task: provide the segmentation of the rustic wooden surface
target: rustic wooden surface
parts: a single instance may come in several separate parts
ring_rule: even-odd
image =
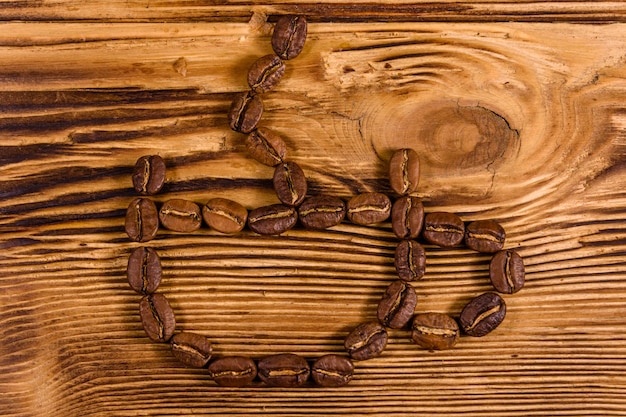
[[[191,1],[65,1],[0,2],[0,416],[271,415],[341,415],[626,416],[626,192],[626,4],[619,2],[582,2],[300,3],[215,3]],[[134,196],[129,178],[135,159],[144,154],[160,154],[169,166],[167,185],[156,201],[177,197],[203,202],[214,196],[233,198],[250,208],[276,201],[269,180],[272,171],[247,157],[242,136],[229,130],[225,114],[234,94],[246,88],[246,69],[257,57],[270,52],[269,37],[276,16],[292,12],[308,15],[310,36],[302,55],[289,63],[283,83],[265,96],[266,112],[262,122],[285,135],[291,158],[304,166],[313,195],[324,192],[345,198],[362,191],[390,192],[385,176],[386,162],[393,148],[414,147],[424,164],[419,192],[428,210],[450,210],[466,219],[495,218],[508,230],[507,247],[519,249],[527,264],[527,285],[520,293],[505,297],[509,311],[503,324],[486,338],[463,338],[454,350],[436,353],[417,349],[405,331],[392,331],[390,344],[382,357],[358,364],[353,383],[342,389],[219,388],[203,371],[185,368],[172,358],[166,346],[150,342],[141,328],[137,296],[126,284],[125,266],[132,244],[123,231],[124,210]],[[162,256],[165,276],[161,287],[177,312],[178,328],[206,334],[213,342],[215,354],[263,355],[290,351],[311,358],[342,351],[343,338],[357,323],[374,318],[377,301],[394,275],[392,263],[395,242],[388,224],[365,228],[345,223],[327,232],[291,231],[280,237],[224,236],[206,229],[191,236],[162,231],[151,244]],[[427,278],[415,284],[419,299],[416,311],[444,311],[456,316],[467,300],[490,288],[486,275],[488,258],[462,249],[444,250],[428,246]]]

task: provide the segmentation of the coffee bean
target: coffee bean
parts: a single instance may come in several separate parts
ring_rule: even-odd
[[[417,302],[417,296],[414,289],[407,283],[401,280],[396,280],[389,285],[378,306],[377,315],[380,322],[385,326],[395,329],[400,329],[406,325],[413,315]]]
[[[295,58],[303,49],[307,34],[307,22],[303,16],[286,15],[280,17],[275,25],[271,42],[274,52],[282,59],[287,60]]]
[[[163,226],[171,231],[182,232],[192,232],[200,228],[202,221],[201,211],[199,206],[195,203],[187,200],[179,199],[171,199],[164,203],[159,212],[159,218]]]
[[[393,204],[391,212],[392,224],[392,229],[395,235],[401,239],[414,239],[418,237],[422,229],[424,218],[424,208],[420,199],[416,197],[404,196],[399,199]]]
[[[261,118],[263,111],[263,103],[260,97],[249,91],[236,94],[231,106],[228,115],[229,124],[232,130],[242,133],[249,133],[255,129],[257,124]]]
[[[424,248],[417,242],[412,240],[403,240],[398,245],[395,252],[394,261],[395,267],[398,274],[399,278],[407,282],[422,278],[425,272],[426,256]]]
[[[157,155],[151,155],[149,156],[142,156],[137,160],[133,171],[132,178],[133,186],[136,192],[143,195],[154,195],[160,191],[165,181],[166,171],[166,167],[162,158]]]
[[[250,384],[257,375],[257,367],[255,363],[251,358],[239,356],[224,356],[213,361],[209,364],[208,371],[210,376],[218,385],[228,387],[242,387]]]
[[[284,204],[290,206],[298,206],[306,196],[307,188],[307,181],[304,172],[296,162],[285,162],[276,166],[273,178],[273,185],[278,199]]]
[[[381,193],[370,192],[354,196],[348,201],[346,214],[349,220],[355,224],[366,225],[383,222],[383,221],[387,220],[391,212],[391,202],[388,196]]]
[[[349,333],[344,342],[344,346],[350,357],[355,360],[367,360],[379,356],[383,351],[387,345],[388,337],[387,331],[381,324],[374,322],[367,322],[359,325]]]
[[[338,387],[346,385],[349,383],[353,376],[354,368],[352,361],[346,357],[333,354],[328,354],[317,359],[313,364],[311,368],[311,375],[316,384],[323,387]]]
[[[389,175],[391,188],[399,195],[405,195],[414,192],[417,188],[420,172],[419,156],[413,149],[399,149],[392,154],[389,165]]]
[[[145,242],[154,238],[157,233],[159,225],[159,219],[156,206],[153,201],[146,198],[135,198],[129,205],[126,213],[125,222],[125,230],[130,239],[140,242]]]
[[[162,276],[162,269],[160,259],[157,253],[153,248],[137,247],[130,254],[127,267],[127,276],[129,284],[136,292],[143,294],[150,294],[156,291],[160,283]]]
[[[159,293],[149,294],[143,297],[140,302],[140,314],[143,327],[146,333],[151,340],[157,342],[165,342],[169,341],[173,334],[175,329],[175,318],[173,310],[165,296]]]
[[[445,314],[439,313],[422,313],[414,316],[411,326],[412,333],[411,336],[414,342],[423,348],[433,350],[438,350],[451,349],[457,343],[459,336],[459,328],[457,322],[451,317]]]
[[[297,355],[288,353],[278,354],[268,356],[259,360],[258,365],[258,372],[259,378],[269,386],[280,387],[297,387],[303,385],[308,380],[310,373],[309,365],[305,359]]]
[[[286,156],[287,150],[285,143],[280,136],[270,129],[259,127],[250,133],[245,142],[246,147],[249,153],[254,159],[263,164],[269,166],[275,166],[281,163]]]
[[[497,222],[493,220],[479,220],[468,224],[465,231],[465,243],[469,248],[479,252],[490,253],[495,253],[503,248],[505,239],[505,232],[502,226]]]
[[[331,196],[315,196],[305,198],[299,207],[298,212],[298,216],[301,224],[308,229],[323,229],[339,225],[344,218],[346,210],[344,202],[339,198]]]
[[[506,306],[504,300],[495,293],[489,292],[481,295],[470,301],[463,309],[460,315],[459,320],[461,327],[466,334],[477,337],[483,336],[494,330],[504,319],[506,312]]]
[[[254,232],[263,235],[276,235],[281,234],[292,228],[296,223],[298,218],[296,209],[282,204],[272,204],[274,205],[264,206],[250,211],[248,218],[248,227]]]
[[[490,279],[495,289],[499,292],[509,294],[517,292],[524,286],[525,280],[525,267],[522,257],[516,252],[512,250],[503,250],[496,253],[493,257],[490,263]]]
[[[262,57],[253,63],[248,72],[248,83],[251,89],[256,93],[263,93],[271,89],[278,84],[285,71],[285,63],[276,55],[270,54]]]
[[[423,236],[428,242],[441,247],[453,247],[461,243],[464,237],[465,230],[463,221],[456,215],[452,213],[442,212],[434,212],[426,215],[424,221],[423,232]]]
[[[245,226],[247,221],[248,213],[246,208],[237,202],[223,198],[212,198],[202,208],[202,215],[207,225],[217,231],[227,234],[232,234],[240,232]]]
[[[184,364],[193,367],[204,367],[208,362],[211,356],[212,348],[211,344],[207,338],[198,334],[187,332],[181,332],[173,336],[170,342],[172,352],[175,358]]]

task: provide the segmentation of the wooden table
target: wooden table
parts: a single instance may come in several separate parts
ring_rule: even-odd
[[[64,1],[2,2],[0,11],[0,416],[270,415],[341,415],[626,416],[626,191],[626,4],[619,2],[516,2],[314,3],[209,3],[198,1]],[[366,190],[392,194],[385,175],[392,150],[409,146],[420,153],[423,174],[418,192],[428,212],[442,210],[458,213],[464,220],[495,218],[507,229],[507,245],[525,258],[527,283],[520,293],[504,296],[509,311],[502,325],[484,338],[463,337],[452,351],[425,351],[412,343],[407,330],[391,330],[389,345],[381,357],[356,364],[354,380],[346,388],[264,388],[259,382],[246,389],[218,388],[204,370],[190,369],[173,359],[166,344],[151,343],[140,326],[137,295],[128,287],[125,274],[128,253],[140,244],[128,240],[123,227],[126,208],[135,195],[129,177],[138,156],[160,154],[168,165],[167,183],[155,202],[181,197],[202,204],[212,197],[234,198],[250,209],[277,201],[271,186],[272,171],[247,156],[243,135],[229,130],[226,115],[235,93],[246,89],[246,70],[256,58],[271,52],[270,35],[279,14],[302,13],[309,19],[309,37],[302,55],[288,62],[285,77],[274,90],[264,95],[263,125],[278,131],[287,142],[289,157],[305,169],[311,195],[326,193],[347,199]],[[358,323],[375,319],[377,302],[395,275],[392,258],[397,241],[387,223],[367,227],[344,223],[327,231],[292,230],[279,237],[263,237],[249,232],[227,237],[205,227],[193,235],[164,231],[148,244],[161,254],[165,276],[160,288],[176,311],[178,329],[204,333],[213,343],[214,356],[241,355],[256,357],[287,351],[312,359],[327,353],[343,354],[343,338]],[[427,275],[413,284],[419,296],[416,312],[441,311],[456,317],[469,299],[490,289],[487,255],[427,245]]]

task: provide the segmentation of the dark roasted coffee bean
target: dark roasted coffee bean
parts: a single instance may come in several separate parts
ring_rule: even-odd
[[[423,348],[433,350],[438,350],[451,349],[457,343],[459,336],[459,328],[457,322],[451,317],[445,314],[439,313],[425,313],[414,316],[411,326],[412,333],[411,337],[414,342]]]
[[[394,262],[399,278],[407,282],[422,278],[425,272],[426,256],[424,248],[417,242],[412,240],[404,240],[399,243],[395,251]]]
[[[132,180],[135,191],[143,195],[154,195],[160,191],[165,181],[166,171],[166,167],[162,158],[157,155],[151,155],[149,156],[143,156],[138,159],[135,165],[132,176]]]
[[[297,355],[288,353],[267,356],[259,360],[258,365],[258,372],[259,378],[269,386],[282,387],[297,387],[303,385],[308,380],[310,373],[309,365],[305,359]]]
[[[303,16],[286,15],[279,18],[275,25],[271,42],[274,52],[281,58],[287,60],[292,59],[299,55],[303,48],[306,40],[307,32],[307,22]]]
[[[469,223],[465,230],[465,243],[469,248],[479,252],[490,253],[495,253],[503,248],[505,239],[505,231],[499,223],[493,220],[480,220]]]
[[[397,194],[402,195],[410,194],[416,190],[419,181],[420,171],[419,156],[413,149],[401,149],[394,152],[390,160],[389,167],[390,186]]]
[[[349,220],[355,224],[366,225],[383,222],[389,218],[391,211],[391,201],[385,194],[379,193],[371,192],[361,194],[354,196],[348,201],[346,214]]]
[[[278,134],[266,128],[259,127],[249,134],[245,143],[247,149],[249,153],[254,159],[263,164],[269,166],[275,166],[281,163],[286,156],[287,150],[286,144]]]
[[[202,221],[201,211],[199,206],[195,203],[187,200],[179,199],[173,199],[165,202],[162,206],[159,212],[159,218],[163,226],[171,231],[182,232],[192,232],[200,228]]]
[[[229,124],[232,130],[242,133],[249,133],[255,129],[257,124],[261,118],[263,111],[263,103],[260,97],[254,94],[250,91],[245,91],[247,92],[238,93],[232,103],[228,115]]]
[[[273,178],[273,185],[278,199],[284,204],[290,206],[298,206],[306,196],[307,188],[307,181],[304,172],[296,162],[285,162],[276,166]]]
[[[465,231],[463,221],[456,215],[452,213],[442,212],[434,212],[426,215],[424,221],[423,232],[423,236],[428,242],[441,247],[452,247],[457,245],[463,241]]]
[[[247,221],[248,213],[247,209],[237,202],[223,198],[212,198],[202,207],[202,215],[208,226],[222,233],[231,234],[239,232],[245,227]]]
[[[242,387],[250,384],[257,375],[257,367],[255,363],[251,358],[239,356],[226,356],[217,359],[209,364],[208,371],[210,376],[218,385],[228,387]]]
[[[367,360],[379,356],[383,351],[387,345],[388,337],[387,331],[381,324],[374,322],[367,322],[359,325],[349,333],[344,342],[344,347],[352,359],[357,360]]]
[[[159,293],[155,293],[144,296],[140,302],[140,315],[144,330],[150,339],[156,342],[165,342],[169,341],[173,334],[175,329],[175,318],[173,310],[165,296]]]
[[[338,225],[344,219],[346,210],[344,202],[339,198],[331,196],[315,196],[305,198],[298,210],[298,216],[301,224],[305,227],[311,229],[323,229]]]
[[[349,383],[353,376],[354,370],[354,366],[351,360],[346,357],[333,354],[328,354],[317,359],[313,364],[311,368],[311,374],[313,379],[317,385],[325,387],[338,387],[343,386]]]
[[[385,326],[396,329],[400,329],[406,325],[413,315],[417,301],[417,296],[414,289],[407,283],[401,280],[396,280],[389,285],[378,306],[377,315],[380,322]]]
[[[459,322],[464,332],[468,335],[478,337],[486,335],[495,329],[504,319],[506,312],[506,306],[504,300],[496,293],[489,292],[481,295],[470,301],[463,309],[459,318]]]
[[[524,286],[525,280],[525,267],[522,257],[516,252],[512,250],[503,250],[496,253],[493,257],[490,263],[490,279],[495,289],[499,292],[507,294],[511,294],[517,292]]]
[[[285,63],[276,55],[270,54],[262,57],[253,63],[248,72],[248,84],[253,91],[257,93],[262,93],[268,91],[278,84],[285,71]]]
[[[296,223],[298,218],[296,209],[282,204],[273,204],[275,205],[264,206],[250,211],[248,218],[248,227],[254,232],[263,235],[276,235],[281,234],[292,228]]]
[[[392,229],[395,235],[401,239],[414,239],[418,237],[422,229],[424,218],[424,208],[420,199],[416,197],[406,196],[399,199],[393,204],[391,213],[392,223]]]
[[[153,248],[137,247],[130,254],[127,267],[127,276],[129,284],[136,292],[143,294],[150,294],[156,291],[160,283],[162,276],[162,269],[160,259],[157,253]]]
[[[170,343],[173,355],[181,362],[186,365],[193,367],[204,367],[208,362],[211,356],[212,348],[211,344],[207,338],[198,334],[187,332],[182,332],[172,336]]]
[[[159,219],[156,205],[150,199],[144,198],[137,198],[130,203],[127,210],[125,220],[125,230],[130,239],[140,242],[145,242],[154,238],[157,233],[159,225]]]

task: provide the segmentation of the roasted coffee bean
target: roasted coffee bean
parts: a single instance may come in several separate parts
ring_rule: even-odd
[[[457,322],[451,317],[445,314],[439,313],[423,313],[414,316],[411,326],[412,333],[411,336],[414,342],[423,348],[433,350],[438,350],[451,349],[458,341],[460,331]]]
[[[257,375],[257,367],[255,363],[251,358],[239,356],[226,356],[217,359],[209,364],[208,371],[210,376],[218,385],[228,387],[242,387],[250,384]]]
[[[130,239],[140,242],[145,242],[154,238],[157,233],[159,225],[159,218],[156,206],[152,200],[145,198],[137,198],[130,203],[127,210],[125,220],[125,230]]]
[[[155,293],[144,296],[140,302],[140,314],[143,327],[146,333],[151,340],[157,342],[165,342],[169,341],[173,334],[175,329],[175,318],[173,310],[165,296],[159,293]]]
[[[354,196],[348,201],[346,214],[349,220],[355,224],[366,225],[383,222],[389,218],[391,211],[391,201],[385,194],[379,193],[371,192],[361,194]]]
[[[490,279],[495,289],[499,292],[507,294],[511,294],[517,292],[524,286],[525,280],[525,267],[522,257],[516,252],[512,250],[503,250],[496,253],[493,257],[490,263]]]
[[[352,359],[357,360],[367,360],[379,356],[383,351],[387,345],[388,337],[387,331],[381,324],[374,322],[367,322],[359,325],[349,333],[344,342],[344,347]]]
[[[463,221],[456,215],[452,213],[442,212],[434,212],[426,215],[424,221],[423,232],[423,236],[428,242],[441,247],[454,247],[463,241],[465,231]]]
[[[344,202],[339,198],[331,196],[316,196],[305,198],[299,207],[298,212],[298,216],[301,224],[305,227],[311,229],[323,229],[338,225],[344,219],[346,210]]]
[[[503,248],[505,239],[505,230],[499,223],[493,220],[480,220],[478,221],[474,221],[468,224],[465,230],[465,244],[471,249],[485,253],[495,253]]]
[[[254,95],[252,91],[245,91],[247,92],[238,93],[232,103],[228,115],[229,124],[232,130],[242,133],[249,133],[255,129],[257,124],[261,118],[263,111],[263,103],[261,99],[258,95]]]
[[[286,144],[278,134],[266,128],[259,127],[249,134],[245,143],[247,149],[249,153],[254,159],[263,164],[269,166],[275,166],[281,163],[286,156],[287,150]]]
[[[276,166],[273,178],[273,185],[278,199],[284,204],[290,206],[299,206],[306,196],[307,188],[307,181],[304,172],[296,162],[285,162]]]
[[[143,294],[150,294],[156,291],[160,283],[162,276],[162,268],[159,256],[153,248],[137,247],[130,254],[127,267],[127,276],[129,284],[136,292]]]
[[[239,233],[245,226],[247,221],[248,213],[247,209],[237,202],[223,198],[212,198],[202,208],[202,215],[207,225],[217,231],[228,234]]]
[[[412,193],[416,190],[419,181],[420,171],[419,156],[413,149],[399,149],[392,154],[389,165],[389,175],[391,188],[399,195],[404,195]]]
[[[187,332],[182,332],[172,336],[170,343],[172,352],[175,358],[184,364],[193,367],[204,367],[208,362],[211,356],[212,350],[211,344],[207,338],[198,334]]]
[[[378,306],[377,315],[380,322],[385,326],[395,329],[399,329],[405,326],[414,314],[415,307],[417,303],[417,296],[414,289],[407,283],[401,280],[396,280],[389,285]]]
[[[426,258],[425,250],[418,242],[411,240],[403,240],[398,245],[395,252],[394,261],[395,267],[398,274],[399,278],[407,282],[422,278],[425,272]]]
[[[486,335],[495,329],[504,319],[506,312],[506,306],[504,301],[497,293],[489,292],[481,295],[470,301],[463,309],[459,318],[459,322],[464,332],[468,335],[478,337]]]
[[[313,364],[311,368],[311,374],[313,379],[317,385],[325,387],[338,387],[346,385],[349,383],[353,376],[354,370],[354,366],[351,360],[346,357],[333,354],[328,354],[317,359]]]
[[[179,199],[172,199],[165,202],[162,206],[159,212],[159,218],[163,226],[171,231],[182,232],[192,232],[200,228],[202,221],[201,211],[199,206],[195,203],[187,200]]]
[[[133,186],[136,192],[143,195],[154,195],[160,191],[165,181],[166,171],[166,167],[162,158],[157,155],[151,155],[149,156],[143,156],[138,159],[133,170],[132,178]]]
[[[420,199],[416,197],[404,196],[399,199],[393,204],[391,213],[392,223],[392,229],[395,235],[401,239],[414,239],[418,237],[422,229],[424,218],[424,208]]]
[[[302,16],[286,15],[280,17],[275,25],[271,42],[274,52],[281,58],[285,60],[292,59],[299,55],[303,48],[307,37],[307,24],[306,19]]]
[[[292,228],[296,224],[298,216],[295,208],[280,204],[267,205],[250,211],[248,218],[248,227],[254,232],[263,235],[276,235],[281,234]]]
[[[267,356],[259,360],[258,365],[258,372],[259,378],[269,386],[280,387],[297,387],[303,385],[308,380],[310,373],[310,369],[309,365],[305,359],[297,355],[288,353]]]
[[[257,93],[263,93],[271,89],[278,84],[284,73],[286,67],[283,61],[275,54],[270,54],[262,57],[253,63],[248,72],[248,84],[253,91]]]

